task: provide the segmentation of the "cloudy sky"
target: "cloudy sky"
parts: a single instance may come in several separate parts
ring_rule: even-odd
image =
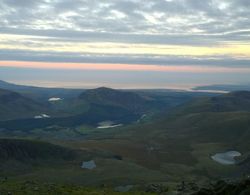
[[[89,87],[106,86],[121,88],[184,88],[198,85],[236,83],[250,83],[250,42],[250,0],[244,0],[112,0],[0,0],[0,79],[20,83],[47,86],[80,87],[89,88]]]

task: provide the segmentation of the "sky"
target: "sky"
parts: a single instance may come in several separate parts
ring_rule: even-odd
[[[21,84],[55,87],[92,88],[102,86],[121,88],[190,88],[201,85],[220,84],[241,84],[250,83],[250,0],[244,0],[113,0],[0,0],[0,79]]]

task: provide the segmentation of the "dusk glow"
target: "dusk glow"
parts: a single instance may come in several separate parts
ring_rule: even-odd
[[[237,83],[249,83],[250,79],[240,75],[250,73],[250,54],[249,3],[245,1],[232,0],[228,1],[210,0],[200,3],[190,0],[178,1],[167,1],[163,0],[149,2],[129,0],[125,1],[115,1],[109,0],[104,2],[76,0],[71,2],[64,0],[60,1],[48,0],[35,1],[23,0],[18,3],[14,1],[0,1],[0,8],[0,62],[0,71],[11,67],[11,74],[18,74],[20,69],[44,69],[81,70],[102,71],[96,81],[97,85],[101,84],[105,78],[104,72],[109,71],[112,78],[112,71],[126,71],[127,79],[131,78],[128,73],[150,72],[154,74],[158,72],[166,73],[166,77],[169,77],[168,73],[179,73],[173,80],[178,80],[183,73],[187,73],[185,78],[189,77],[188,73],[194,73],[191,77],[195,80],[200,78],[199,74],[223,74],[223,78],[233,78],[227,79],[227,83],[234,83],[237,76]],[[220,77],[203,82],[208,84],[220,82]],[[189,84],[194,86],[200,83],[190,83]],[[190,78],[182,83],[189,83]],[[161,80],[167,84],[169,80]],[[10,76],[7,80],[14,81]],[[159,88],[163,83],[158,83]],[[121,87],[127,84],[121,83]],[[113,79],[117,82],[114,74]]]
[[[240,68],[234,67],[233,68],[227,67],[205,66],[189,66],[185,65],[179,66],[171,66],[153,65],[149,65],[127,64],[108,64],[74,63],[60,63],[38,62],[30,62],[10,61],[0,61],[0,67],[6,67],[27,68],[50,69],[70,69],[75,70],[73,69],[86,70],[104,70],[109,71],[107,70],[116,71],[142,71],[171,72],[175,72],[206,73],[216,73],[220,72],[224,73],[228,72],[229,73],[238,73],[236,72],[243,73],[250,72],[250,68],[246,67],[238,67]]]

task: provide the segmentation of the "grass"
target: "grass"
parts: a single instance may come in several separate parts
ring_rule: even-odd
[[[165,117],[153,122],[136,123],[128,126],[109,129],[96,129],[85,125],[74,128],[51,127],[43,129],[36,129],[32,131],[33,135],[57,144],[73,149],[79,150],[87,156],[79,155],[76,160],[65,163],[52,165],[48,164],[41,166],[34,167],[34,169],[14,177],[19,180],[31,180],[35,178],[41,182],[48,180],[51,182],[66,183],[72,183],[91,186],[106,184],[113,185],[151,183],[149,182],[170,182],[177,183],[184,180],[201,182],[222,177],[233,177],[242,175],[241,166],[225,166],[213,161],[210,156],[215,153],[224,151],[230,149],[234,149],[241,152],[245,155],[249,155],[250,146],[249,142],[250,136],[250,112],[243,111],[225,112],[211,112],[210,108],[211,100],[208,104],[203,105],[204,112],[196,113],[185,112],[181,114]],[[96,169],[89,171],[84,170],[79,167],[84,159],[91,160],[95,160],[97,165]],[[121,159],[115,159],[115,155],[121,157]],[[21,165],[17,164],[17,168],[21,169]],[[198,102],[198,110],[201,102]]]
[[[232,177],[235,173],[239,171],[239,167],[236,165],[223,165],[216,162],[211,159],[211,155],[213,155],[216,153],[225,151],[229,149],[227,145],[226,144],[216,143],[202,143],[204,144],[199,144],[193,145],[194,148],[193,155],[197,158],[198,162],[194,167],[195,171],[211,179],[215,179],[228,177]]]
[[[152,195],[155,193],[149,193],[137,191],[127,192],[119,193],[121,192],[116,192],[111,188],[88,188],[80,186],[74,185],[70,185],[50,183],[46,182],[47,183],[42,183],[34,181],[14,182],[16,181],[5,181],[0,183],[0,194],[3,195],[11,194],[22,195],[120,195],[118,194],[127,195]]]

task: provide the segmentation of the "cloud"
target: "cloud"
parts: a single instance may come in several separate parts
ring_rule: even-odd
[[[87,62],[144,63],[151,63],[162,64],[171,63],[176,64],[185,63],[194,64],[198,63],[222,65],[248,65],[248,59],[237,59],[237,45],[250,44],[250,14],[249,9],[250,5],[250,1],[246,0],[208,0],[204,1],[190,0],[159,0],[153,1],[133,0],[108,0],[104,1],[92,0],[17,0],[2,0],[0,3],[0,34],[9,38],[0,40],[0,46],[2,45],[0,53],[1,59],[10,60],[23,60],[70,61],[74,62],[81,61]],[[52,47],[56,47],[60,44],[60,48],[71,45],[69,48],[73,48],[74,44],[85,43],[98,43],[101,49],[105,43],[116,44],[130,44],[129,50],[133,45],[140,48],[140,44],[150,45],[183,46],[218,48],[223,47],[228,47],[227,43],[236,45],[235,52],[224,56],[220,53],[213,60],[206,55],[203,60],[194,58],[194,56],[184,57],[181,51],[170,58],[168,54],[159,56],[156,54],[134,55],[109,54],[105,53],[101,54],[94,54],[87,51],[73,53],[69,50],[64,53],[61,51],[56,52]],[[15,35],[22,35],[16,40]],[[38,51],[38,47],[43,48],[43,51]],[[30,47],[28,51],[26,47]]]
[[[100,63],[123,64],[132,64],[155,65],[170,66],[175,65],[180,66],[184,65],[201,66],[199,65],[207,66],[234,67],[249,67],[250,59],[241,59],[233,58],[229,56],[209,56],[203,57],[183,56],[169,55],[165,56],[159,55],[134,55],[100,54],[96,54],[86,53],[84,54],[76,52],[55,52],[47,51],[39,52],[27,50],[0,50],[0,57],[1,61],[18,61],[57,62],[63,62],[70,63],[68,62],[77,63]]]
[[[196,30],[206,33],[226,32],[235,30],[236,25],[238,30],[246,28],[242,25],[245,19],[249,19],[249,14],[248,9],[250,3],[246,0],[209,0],[205,1],[187,0],[177,0],[173,1],[159,0],[145,3],[143,0],[123,0],[119,1],[111,0],[104,1],[82,0],[76,0],[72,1],[68,0],[37,0],[39,1],[23,0],[18,1],[12,0],[5,0],[0,3],[1,15],[2,20],[6,25],[4,26],[21,28],[28,27],[31,29],[68,29],[74,28],[82,31],[103,32],[137,33],[160,34],[178,33],[191,34]]]

